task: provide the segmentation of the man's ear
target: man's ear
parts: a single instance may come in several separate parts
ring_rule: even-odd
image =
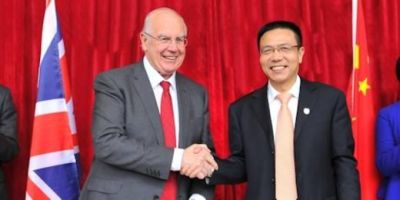
[[[148,38],[145,36],[143,32],[141,32],[139,38],[140,36],[140,43],[141,43],[140,45],[143,51],[145,52],[147,49],[147,42]]]
[[[304,47],[300,47],[299,50],[298,56],[300,57],[298,57],[299,63],[302,63],[303,58],[305,50]]]

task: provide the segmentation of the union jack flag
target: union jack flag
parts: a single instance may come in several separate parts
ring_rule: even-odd
[[[79,195],[79,182],[78,149],[76,137],[76,129],[73,111],[73,107],[64,46],[56,11],[55,0],[48,0],[46,3],[46,9],[44,17],[42,35],[41,51],[38,82],[38,89],[33,128],[26,194],[26,199],[42,200],[43,199],[78,199]]]

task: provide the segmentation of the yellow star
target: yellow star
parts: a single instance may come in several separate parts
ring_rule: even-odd
[[[370,85],[368,84],[368,80],[366,77],[363,81],[359,81],[359,92],[360,90],[365,97],[367,93],[368,88],[369,89],[370,89]]]

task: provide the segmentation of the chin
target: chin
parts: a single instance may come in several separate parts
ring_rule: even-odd
[[[283,84],[289,80],[285,78],[270,78],[270,80],[276,84]]]
[[[283,82],[287,80],[288,79],[286,75],[280,74],[271,74],[273,75],[269,76],[270,79],[275,81],[276,82]]]

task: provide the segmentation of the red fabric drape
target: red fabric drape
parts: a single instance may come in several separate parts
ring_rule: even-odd
[[[67,57],[69,64],[81,156],[83,178],[87,176],[93,154],[91,135],[91,113],[94,99],[92,87],[94,78],[99,72],[136,61],[144,54],[140,51],[138,34],[141,29],[145,15],[151,9],[161,6],[168,6],[177,10],[183,15],[189,28],[189,42],[186,60],[180,71],[207,87],[210,95],[211,127],[218,154],[224,157],[229,155],[227,136],[227,108],[229,103],[240,96],[264,84],[266,79],[260,69],[256,43],[256,35],[259,27],[267,21],[278,19],[292,20],[299,24],[303,30],[306,53],[301,68],[301,74],[306,78],[331,84],[345,91],[352,67],[351,24],[351,0],[324,1],[320,0],[204,0],[156,0],[142,1],[122,0],[118,1],[72,0],[57,0],[57,7],[62,27]],[[8,1],[2,0],[0,6],[0,82],[11,89],[18,110],[20,153],[15,160],[4,165],[11,199],[24,199],[36,89],[37,75],[40,52],[40,38],[45,5],[45,0],[30,0]],[[366,0],[366,28],[373,71],[379,84],[377,99],[378,108],[394,101],[398,94],[399,87],[393,73],[396,56],[400,56],[400,3],[396,0]],[[237,190],[230,186],[218,186],[215,200],[242,199],[244,191],[240,186]]]

